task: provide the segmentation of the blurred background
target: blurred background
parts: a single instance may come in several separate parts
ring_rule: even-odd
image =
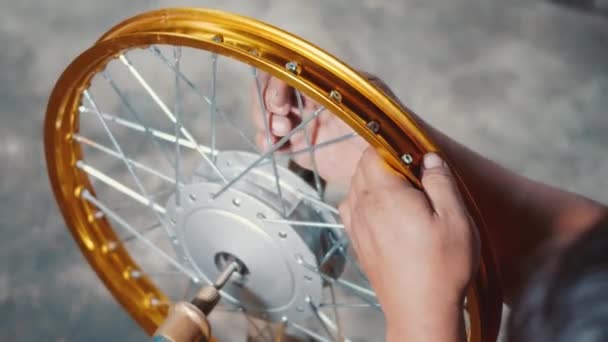
[[[145,336],[111,297],[85,262],[64,225],[49,187],[42,150],[42,126],[47,98],[58,76],[71,60],[114,24],[141,11],[170,6],[200,6],[227,10],[261,19],[304,37],[360,69],[376,74],[387,82],[408,106],[445,132],[485,155],[529,177],[577,192],[603,202],[608,202],[608,24],[605,2],[580,1],[578,7],[538,0],[314,0],[134,1],[0,0],[0,6],[0,226],[0,339],[19,341],[142,341]]]

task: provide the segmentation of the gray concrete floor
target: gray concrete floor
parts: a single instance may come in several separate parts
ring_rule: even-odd
[[[604,202],[608,200],[608,20],[535,0],[424,0],[367,0],[295,1],[291,0],[219,1],[81,1],[51,0],[42,2],[29,0],[16,1],[0,0],[0,115],[0,318],[0,339],[20,341],[65,341],[144,340],[144,335],[112,299],[85,262],[65,228],[49,189],[42,153],[42,124],[47,98],[54,82],[67,63],[113,24],[137,12],[158,7],[185,5],[214,7],[252,16],[272,23],[307,38],[357,67],[381,76],[409,106],[438,127],[480,152],[530,177],[574,191]]]

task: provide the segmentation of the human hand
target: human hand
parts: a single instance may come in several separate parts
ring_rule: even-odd
[[[306,95],[302,94],[302,112],[301,114],[295,90],[284,82],[263,72],[259,72],[257,79],[267,113],[262,113],[256,86],[252,87],[252,117],[256,126],[256,144],[263,150],[267,150],[269,146],[266,131],[267,125],[270,132],[270,144],[274,144],[291,131],[304,119],[321,106]],[[361,137],[355,136],[319,149],[314,152],[314,160],[320,176],[328,182],[344,185],[348,185],[358,161],[368,144]],[[308,143],[315,145],[351,134],[353,130],[345,123],[326,109],[307,125],[306,131],[310,140],[307,140],[303,130],[294,134],[284,148],[279,152],[287,153],[300,151],[309,147]],[[313,169],[313,160],[310,153],[298,153],[291,158],[305,169]]]
[[[435,154],[428,154],[424,157],[422,183],[424,192],[415,188],[403,177],[390,168],[370,147],[362,156],[352,180],[350,191],[340,207],[340,213],[362,268],[367,274],[385,314],[387,325],[388,339],[398,341],[409,340],[442,341],[459,340],[463,335],[461,327],[462,301],[467,287],[478,268],[480,256],[478,235],[461,197],[455,181],[446,164]]]

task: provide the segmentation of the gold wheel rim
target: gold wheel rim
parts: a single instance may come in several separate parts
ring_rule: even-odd
[[[124,21],[103,35],[98,42],[75,59],[62,74],[55,87],[48,103],[45,126],[45,150],[50,180],[65,221],[86,258],[113,295],[147,333],[152,333],[163,320],[167,312],[166,307],[151,305],[151,298],[168,299],[147,277],[132,278],[129,270],[139,269],[124,247],[108,248],[108,244],[116,240],[116,234],[106,218],[95,218],[96,208],[79,196],[85,190],[95,194],[87,174],[76,167],[76,162],[82,158],[81,145],[72,138],[79,128],[78,108],[82,93],[88,86],[92,77],[123,50],[155,44],[179,45],[210,51],[239,60],[271,74],[311,97],[337,115],[380,152],[387,162],[420,187],[420,161],[426,152],[441,152],[413,120],[409,112],[386,95],[363,76],[334,57],[311,44],[282,30],[249,18],[214,10],[180,8],[161,10],[145,13]],[[468,307],[471,323],[470,341],[495,341],[498,332],[502,301],[499,290],[496,266],[485,230],[483,219],[464,184],[460,182],[470,209],[479,228],[482,242],[482,264],[478,275],[468,292]],[[284,65],[292,61],[298,62],[297,72],[289,72]],[[380,129],[371,131],[367,124],[372,121],[378,123]]]

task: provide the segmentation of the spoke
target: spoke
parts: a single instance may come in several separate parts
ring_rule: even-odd
[[[285,215],[286,218],[292,217],[290,216],[293,215],[293,214],[301,204],[303,202],[302,198],[298,198],[298,200],[293,205],[287,212]]]
[[[340,240],[333,244],[333,245],[325,254],[319,263],[319,267],[322,268],[329,259],[344,245],[350,244],[349,243],[349,242],[345,236],[344,236],[340,238]]]
[[[333,335],[330,325],[332,325],[335,327],[329,318],[325,315],[321,315],[321,314],[316,306],[312,302],[308,296],[306,299],[310,306],[310,308],[317,319],[331,340],[335,341],[337,340]]]
[[[263,154],[254,162],[238,175],[220,189],[212,198],[216,198],[232,186],[254,168],[262,161],[285,145],[293,135],[303,128],[307,124],[315,118],[325,107],[320,107],[317,111],[313,112],[308,118],[304,120],[289,133],[278,141],[272,148]]]
[[[133,270],[130,272],[130,276],[134,278],[139,278],[143,276],[154,277],[170,277],[181,276],[185,275],[181,272],[177,271],[152,271],[154,272],[147,271],[143,272],[138,270]]]
[[[352,264],[356,271],[359,275],[365,282],[369,282],[369,281],[366,275],[361,268],[358,262],[355,260],[353,258],[348,252],[345,248],[349,247],[346,245],[344,246],[340,246],[339,249],[342,255]]]
[[[78,161],[75,166],[77,167],[85,172],[91,176],[99,180],[109,186],[130,197],[137,202],[138,202],[147,207],[151,208],[155,211],[161,214],[166,214],[165,208],[155,203],[149,199],[114,179],[108,176],[102,172],[95,168],[89,165],[82,161]]]
[[[211,148],[214,153],[216,150],[216,112],[216,105],[217,67],[218,57],[217,53],[212,53],[211,57],[212,61],[212,78],[210,87],[211,89],[211,93],[210,98],[211,102],[209,105],[210,117],[211,125],[210,123],[211,137]],[[179,79],[179,75],[180,73],[179,68],[176,68],[176,78]],[[214,154],[213,161],[216,162],[216,158]]]
[[[180,146],[196,150],[203,151],[208,154],[211,154],[211,149],[203,145],[197,145],[188,140],[181,138],[177,139],[176,136],[171,134],[143,126],[137,123],[121,118],[116,115],[103,112],[99,112],[105,121],[109,121],[132,130],[140,132],[144,132],[149,131],[154,136],[160,139],[173,144],[178,139]],[[82,113],[95,114],[94,110],[81,105],[78,110]]]
[[[350,133],[346,134],[339,137],[322,142],[302,149],[281,155],[281,157],[290,158],[295,156],[313,151],[313,152],[318,150],[349,139],[360,136],[355,132]]]
[[[99,151],[119,159],[121,159],[120,154],[110,148],[78,134],[74,134],[73,136],[75,140],[81,143],[91,147]],[[170,183],[174,183],[176,181],[174,179],[166,175],[143,164],[129,158],[125,158],[131,163],[131,165],[143,171],[156,176]],[[179,186],[184,186],[181,182]]]
[[[363,299],[367,301],[368,297],[376,298],[376,294],[370,289],[340,278],[334,278],[327,275],[322,272],[320,272],[318,268],[313,265],[309,264],[302,259],[299,259],[300,264],[304,267],[311,271],[316,273],[322,278],[330,283],[336,284],[357,294]]]
[[[160,108],[163,113],[167,116],[172,123],[176,124],[176,117],[145,80],[138,71],[127,58],[125,54],[119,56],[120,60],[127,68],[134,77],[146,91],[153,100]],[[206,152],[197,148],[198,152],[225,184],[228,182],[223,174],[209,158]],[[198,147],[199,145],[194,138],[185,127],[180,127],[180,131],[184,137]]]
[[[171,164],[171,158],[167,155],[165,150],[160,146],[158,139],[152,132],[150,128],[146,125],[141,117],[131,104],[126,95],[118,86],[114,81],[107,70],[102,71],[102,75],[120,99],[122,103],[125,107],[127,111],[134,119],[139,125],[143,127],[143,131],[148,139],[161,151],[164,157],[165,157],[169,164]]]
[[[284,220],[284,219],[269,219],[267,218],[262,221],[266,223],[277,224],[288,224],[294,226],[302,226],[318,228],[331,228],[344,229],[344,225],[340,224],[328,223],[309,221]]]
[[[180,132],[182,124],[181,121],[181,109],[182,95],[180,89],[180,79],[176,76],[174,80],[175,94],[174,114],[176,118],[174,126],[175,144],[175,161],[174,165],[175,175],[175,199],[176,207],[181,207],[180,198],[180,185],[179,187],[180,172],[181,154],[179,140]],[[182,51],[181,47],[173,47],[174,59],[174,66],[179,71]],[[212,155],[215,150],[212,147]]]
[[[333,314],[335,319],[338,337],[339,340],[344,340],[344,335],[340,317],[338,310],[334,307],[332,311]],[[336,298],[334,286],[333,284],[329,284],[330,295],[331,297],[331,301],[334,305],[336,302]]]
[[[268,146],[271,146],[272,140],[269,124],[268,115],[266,107],[264,103],[263,97],[259,80],[257,76],[257,69],[253,67],[252,72],[256,88],[257,95],[263,122],[264,122],[266,142]],[[272,163],[272,167],[275,178],[275,183],[277,190],[277,192],[283,213],[283,215],[285,218],[287,212],[285,207],[285,203],[282,196],[282,192],[280,184],[280,180],[275,157],[273,152],[272,154],[271,152],[270,157]],[[306,127],[304,127],[304,132],[306,136]]]
[[[289,321],[288,320],[287,325],[305,334],[306,334],[314,339],[315,339],[322,342],[332,342],[332,341],[320,335],[315,332],[296,323]]]
[[[128,161],[126,156],[106,122],[103,118],[96,103],[89,92],[86,89],[83,94],[95,112],[105,131],[111,141],[116,152],[120,154],[120,158],[124,163],[128,171],[139,190],[141,196],[142,196],[146,199],[148,203],[152,203],[152,201],[139,178],[136,174],[130,162]],[[168,236],[173,237],[173,233],[163,218],[160,216],[158,211],[151,205],[149,206],[156,217],[164,226]]]
[[[298,190],[299,194],[301,198],[302,199],[316,205],[333,213],[337,215],[339,215],[339,210],[334,207],[322,201],[307,194],[306,194],[300,190]]]
[[[149,48],[154,54],[156,56],[160,59],[189,87],[199,98],[201,100],[209,105],[212,103],[211,99],[204,95],[202,93],[198,87],[187,77],[180,71],[175,68],[170,62],[163,54],[157,46],[153,46]],[[233,128],[246,140],[253,149],[257,151],[257,147],[238,126],[231,120],[227,114],[222,112],[216,106],[216,114],[221,115],[226,121],[230,123]]]
[[[319,308],[333,308],[331,309],[338,308],[358,309],[362,308],[364,309],[371,308],[380,308],[380,304],[360,303],[321,303],[320,305],[319,303]]]
[[[186,268],[173,258],[170,256],[140,233],[120,216],[111,210],[90,194],[88,190],[85,189],[81,194],[82,197],[94,205],[106,215],[113,220],[130,233],[134,235],[153,251],[167,261],[177,269],[192,279],[196,283],[200,282],[199,281],[198,277],[190,270]]]
[[[312,166],[315,185],[319,197],[322,201],[324,198],[324,192],[319,175],[315,154],[315,150],[311,148],[310,151],[310,156]],[[294,89],[298,106],[299,113],[300,117],[304,116],[303,102],[301,93],[296,89]],[[311,138],[309,134],[307,129],[305,129],[304,132],[305,137],[307,146],[309,148],[312,147]]]
[[[144,235],[157,229],[162,226],[161,225],[160,223],[156,223],[146,228],[141,230],[139,234]],[[132,234],[129,235],[121,239],[120,242],[124,244],[125,243],[129,242],[137,238],[137,236]]]

